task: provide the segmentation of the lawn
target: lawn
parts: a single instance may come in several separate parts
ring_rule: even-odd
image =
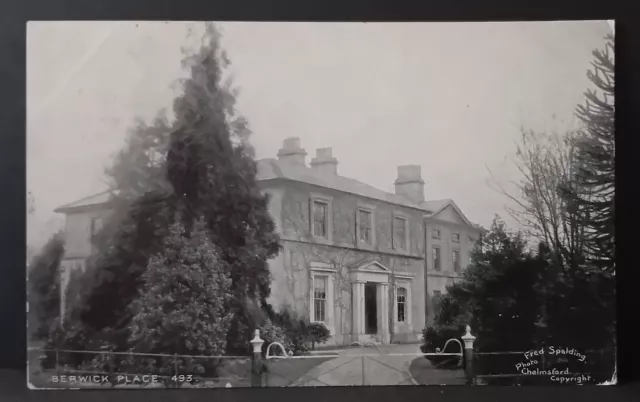
[[[411,362],[409,370],[416,382],[420,385],[465,385],[465,375],[463,369],[441,369],[434,367],[432,363],[428,361],[425,357],[418,357]]]
[[[272,359],[266,362],[267,373],[266,374],[266,386],[271,387],[285,387],[292,384],[312,369],[320,364],[333,359],[335,356],[323,358],[325,357],[294,359]]]

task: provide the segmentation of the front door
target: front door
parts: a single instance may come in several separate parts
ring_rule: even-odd
[[[378,330],[377,315],[377,300],[376,283],[365,283],[365,324],[366,334],[377,334]]]

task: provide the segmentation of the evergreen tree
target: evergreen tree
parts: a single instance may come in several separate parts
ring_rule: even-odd
[[[178,203],[187,211],[185,225],[189,230],[190,220],[198,216],[204,216],[211,240],[218,248],[221,260],[227,264],[232,282],[232,297],[227,307],[235,317],[228,335],[228,351],[243,352],[247,350],[247,340],[256,326],[249,309],[252,300],[257,300],[264,303],[270,292],[270,276],[267,261],[279,252],[279,240],[272,220],[267,209],[267,198],[261,194],[256,181],[256,165],[246,141],[248,133],[244,124],[244,130],[238,131],[238,118],[234,118],[233,107],[234,94],[223,80],[223,72],[229,62],[219,45],[219,34],[212,25],[208,23],[202,46],[198,51],[185,59],[185,65],[190,71],[190,77],[184,83],[184,93],[174,101],[175,122],[167,158],[167,173]]]
[[[609,35],[604,50],[594,50],[593,55],[595,60],[592,64],[592,69],[587,75],[596,88],[585,91],[585,104],[577,106],[576,115],[585,124],[578,142],[576,174],[574,179],[578,186],[565,186],[563,195],[570,201],[573,208],[580,213],[586,232],[585,245],[588,261],[593,265],[610,273],[615,270],[615,234],[614,219],[615,189],[615,139],[614,135],[615,109],[614,97],[615,89],[614,38]]]
[[[27,295],[29,306],[28,326],[30,335],[37,339],[46,338],[53,324],[60,315],[60,265],[65,253],[63,233],[56,233],[51,237],[42,250],[31,262],[28,271]]]
[[[223,71],[228,62],[218,45],[219,36],[213,25],[208,23],[202,46],[196,53],[185,56],[184,65],[191,73],[184,83],[184,93],[174,101],[175,122],[168,126],[161,114],[150,127],[140,123],[133,129],[127,145],[107,172],[113,192],[110,205],[112,214],[97,237],[97,253],[89,260],[81,306],[74,314],[79,332],[69,336],[69,342],[83,342],[93,345],[106,344],[114,350],[126,350],[130,347],[132,311],[129,306],[138,297],[151,256],[162,252],[168,231],[176,212],[180,209],[186,231],[190,233],[195,218],[204,216],[209,237],[218,250],[220,264],[227,269],[232,281],[233,296],[224,307],[236,317],[227,336],[231,349],[245,352],[248,338],[257,325],[247,306],[256,302],[263,303],[269,293],[270,278],[266,261],[279,251],[279,242],[267,209],[267,200],[259,192],[255,178],[256,168],[252,149],[248,143],[249,132],[245,120],[235,111],[235,92],[230,81],[223,79]]]
[[[112,164],[106,169],[107,185],[113,192],[113,197],[123,201],[134,201],[149,192],[167,193],[171,189],[166,179],[166,155],[170,132],[170,125],[164,111],[160,111],[150,125],[138,118],[129,131],[127,141],[122,150],[117,153]]]
[[[97,255],[90,261],[93,266],[84,279],[86,291],[81,297],[83,301],[80,308],[76,313],[82,323],[94,331],[113,330],[112,346],[117,349],[126,348],[131,316],[127,307],[137,296],[138,290],[143,283],[142,275],[147,267],[150,256],[159,253],[163,247],[163,239],[166,235],[175,211],[171,195],[156,193],[147,193],[129,205],[122,220],[112,220],[111,224],[115,226],[105,249],[99,250]]]
[[[220,260],[216,248],[209,239],[203,219],[196,221],[190,233],[186,233],[184,226],[179,220],[172,225],[164,242],[164,250],[151,258],[148,266],[142,277],[143,283],[138,298],[129,305],[132,317],[129,343],[132,351],[139,353],[155,353],[187,355],[204,355],[215,356],[225,354],[226,337],[232,316],[226,309],[230,295],[230,280],[225,262]],[[139,371],[170,375],[175,368],[174,363],[165,359],[148,358],[129,362]],[[214,367],[205,360],[178,361],[178,372],[210,375]]]
[[[524,349],[535,346],[536,324],[539,318],[539,306],[543,301],[534,286],[547,265],[529,250],[521,232],[510,233],[505,224],[500,218],[496,216],[490,229],[483,237],[482,249],[478,248],[472,253],[472,263],[464,273],[461,281],[449,287],[443,301],[443,307],[435,321],[444,324],[450,320],[456,323],[461,323],[444,307],[459,304],[465,310],[457,310],[464,315],[471,318],[471,324],[478,336],[478,347],[484,351]]]

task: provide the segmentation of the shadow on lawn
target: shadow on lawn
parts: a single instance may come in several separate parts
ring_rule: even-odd
[[[465,374],[463,369],[459,368],[454,369],[448,368],[437,368],[427,359],[421,356],[412,361],[409,368],[410,373],[416,382],[420,385],[465,385]]]

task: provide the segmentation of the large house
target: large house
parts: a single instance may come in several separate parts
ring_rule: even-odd
[[[258,182],[263,192],[269,195],[269,209],[282,240],[283,250],[269,263],[273,281],[270,302],[276,308],[286,306],[316,322],[324,322],[331,331],[333,343],[411,341],[418,339],[422,329],[433,317],[433,297],[445,291],[446,285],[457,279],[468,263],[470,252],[480,235],[479,227],[468,220],[452,200],[426,201],[420,165],[398,166],[394,194],[385,192],[359,181],[338,175],[338,163],[330,148],[318,149],[307,166],[306,154],[297,137],[284,140],[277,159],[258,160]],[[109,212],[107,192],[60,207],[55,211],[66,214],[66,256],[63,262],[64,288],[71,269],[83,268],[85,259],[92,253],[92,238]]]

